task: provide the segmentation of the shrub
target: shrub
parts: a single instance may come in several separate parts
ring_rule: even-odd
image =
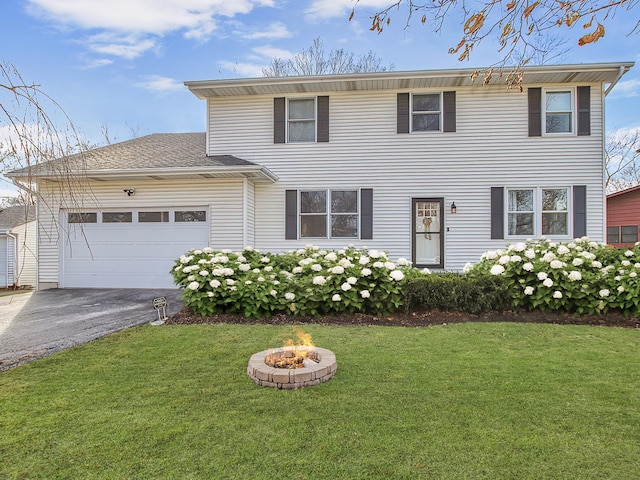
[[[313,245],[283,254],[263,254],[253,248],[246,248],[242,252],[216,251],[212,249],[193,250],[177,259],[171,271],[175,284],[184,289],[183,296],[186,305],[196,313],[205,316],[217,313],[237,313],[247,317],[267,316],[279,312],[309,316],[361,312],[380,314],[393,312],[401,307],[403,299],[402,287],[405,271],[412,270],[407,260],[399,259],[397,264],[390,261],[385,252],[351,247],[338,251],[321,249]]]
[[[470,277],[491,276],[501,278],[510,292],[513,307],[517,309],[568,312],[578,314],[604,313],[611,309],[619,310],[626,314],[640,316],[640,245],[630,249],[614,249],[604,244],[592,241],[584,237],[568,243],[556,243],[545,239],[510,245],[503,250],[485,252],[477,264],[465,266],[465,271]]]
[[[477,314],[492,311],[508,310],[510,306],[510,294],[503,278],[485,275],[467,276],[456,273],[439,273],[431,275],[408,279],[404,286],[404,306],[407,311],[415,311],[435,309],[449,311],[456,311]]]

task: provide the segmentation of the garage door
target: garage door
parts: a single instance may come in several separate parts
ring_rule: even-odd
[[[116,288],[170,288],[174,286],[170,270],[178,257],[193,248],[203,248],[209,245],[209,232],[208,209],[204,207],[193,208],[109,209],[98,211],[66,212],[63,216],[68,228],[64,243],[64,252],[61,268],[61,287]]]

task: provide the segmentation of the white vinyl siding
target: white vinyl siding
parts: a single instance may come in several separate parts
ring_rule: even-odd
[[[286,251],[309,243],[308,239],[284,240],[284,222],[285,189],[312,190],[323,184],[336,189],[373,188],[373,240],[313,239],[312,243],[325,247],[342,247],[349,243],[388,251],[389,256],[411,258],[411,198],[445,198],[445,269],[460,269],[469,261],[477,261],[484,250],[500,248],[508,242],[490,239],[490,188],[495,185],[509,187],[521,184],[524,178],[538,185],[587,185],[587,234],[595,240],[604,240],[604,187],[602,177],[602,99],[600,85],[591,86],[591,135],[587,137],[563,136],[532,138],[528,136],[527,93],[501,86],[480,86],[456,89],[456,133],[451,135],[397,135],[396,114],[397,102],[396,91],[349,92],[318,92],[331,95],[331,143],[273,145],[273,96],[215,98],[210,100],[211,128],[209,150],[211,154],[232,152],[236,156],[265,166],[280,178],[274,184],[256,184],[256,248],[266,251]],[[451,215],[449,206],[454,200],[458,212]]]

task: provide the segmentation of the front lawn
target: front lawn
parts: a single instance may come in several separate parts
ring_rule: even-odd
[[[290,326],[248,325],[146,326],[130,329],[0,374],[0,478],[15,479],[170,479],[404,479],[518,479],[635,478],[640,470],[640,407],[639,330],[545,324],[471,323],[420,328],[305,326],[317,345],[335,352],[339,368],[335,378],[319,386],[290,391],[255,386],[245,372],[251,354],[278,345],[293,332]]]

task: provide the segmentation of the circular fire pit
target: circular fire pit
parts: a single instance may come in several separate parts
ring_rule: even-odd
[[[262,351],[253,355],[250,359],[248,364],[247,373],[258,385],[282,389],[294,389],[316,385],[328,381],[335,373],[337,369],[336,356],[329,350],[316,347],[297,346],[287,347]],[[308,352],[303,368],[279,368],[271,366],[266,363],[267,357],[281,356],[283,357],[293,350],[304,350]]]

